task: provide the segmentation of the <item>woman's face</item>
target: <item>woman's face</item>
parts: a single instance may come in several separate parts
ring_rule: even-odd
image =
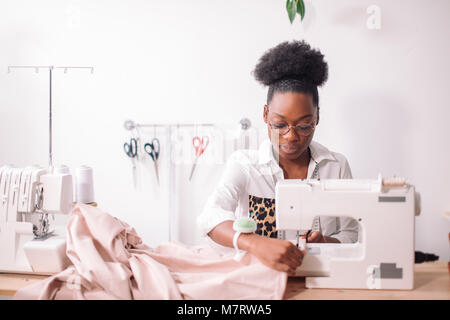
[[[278,139],[279,151],[279,157],[288,160],[296,160],[307,150],[313,138],[314,130],[310,131],[309,135],[303,135],[309,131],[304,129],[310,126],[314,127],[318,122],[317,108],[314,105],[312,95],[308,94],[293,92],[288,92],[282,93],[276,92],[273,97],[269,105],[264,107],[264,120],[268,125],[268,133],[273,146],[276,147]],[[281,134],[280,131],[286,130],[287,126],[291,126],[286,134]],[[295,126],[299,130],[294,130]]]

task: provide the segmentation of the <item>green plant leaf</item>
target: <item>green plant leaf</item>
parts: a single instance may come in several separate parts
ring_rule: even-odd
[[[297,2],[294,0],[287,0],[286,3],[286,8],[288,13],[289,19],[291,23],[292,24],[295,18],[297,11]]]
[[[297,13],[301,16],[301,20],[303,20],[305,15],[305,5],[303,0],[298,0],[297,7]]]

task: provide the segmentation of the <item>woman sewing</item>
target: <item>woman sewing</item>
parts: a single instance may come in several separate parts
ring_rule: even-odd
[[[266,265],[277,270],[293,274],[296,268],[301,265],[304,253],[291,242],[284,239],[277,233],[275,217],[275,186],[278,181],[284,179],[307,179],[352,178],[351,172],[348,162],[343,155],[331,151],[313,140],[314,133],[319,122],[319,102],[318,87],[324,84],[328,76],[328,67],[321,52],[313,49],[303,41],[284,42],[269,50],[261,57],[253,73],[257,81],[268,87],[267,101],[263,110],[263,119],[267,126],[269,139],[262,143],[259,150],[238,150],[231,155],[220,183],[210,197],[202,213],[198,218],[198,224],[203,234],[222,246],[233,247],[233,238],[236,233],[233,228],[233,221],[241,216],[250,217],[257,222],[256,232],[239,234],[235,242],[240,249],[251,253]],[[316,217],[315,230],[308,235],[307,242],[326,243],[349,243],[356,242],[358,238],[358,224],[354,219],[343,217]]]

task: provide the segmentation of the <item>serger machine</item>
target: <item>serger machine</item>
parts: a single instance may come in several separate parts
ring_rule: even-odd
[[[65,229],[52,226],[54,214],[67,214],[71,212],[73,201],[73,192],[72,175],[64,173],[59,173],[51,167],[47,169],[36,166],[32,166],[24,168],[17,168],[3,165],[0,169],[0,272],[51,274],[61,271],[71,264],[66,255]]]
[[[382,179],[381,174],[378,179],[366,180],[284,180],[276,185],[276,222],[278,232],[295,232],[297,236],[296,242],[304,246],[307,252],[300,267],[295,271],[298,276],[306,276],[306,288],[388,289],[412,289],[414,278],[413,274],[414,260],[414,230],[415,216],[420,214],[420,198],[414,187],[401,178]],[[311,227],[316,216],[346,216],[355,219],[359,226],[359,241],[351,244],[319,243],[307,243],[301,239]]]

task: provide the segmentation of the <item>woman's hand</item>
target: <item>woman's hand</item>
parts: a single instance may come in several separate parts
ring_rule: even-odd
[[[289,241],[282,240],[260,236],[254,238],[248,251],[255,256],[264,264],[269,267],[279,271],[286,272],[290,275],[294,275],[296,268],[301,265],[305,252],[300,251],[294,244]]]
[[[340,241],[338,239],[330,237],[324,236],[323,236],[321,232],[317,231],[310,233],[307,240],[308,243],[340,243]]]

